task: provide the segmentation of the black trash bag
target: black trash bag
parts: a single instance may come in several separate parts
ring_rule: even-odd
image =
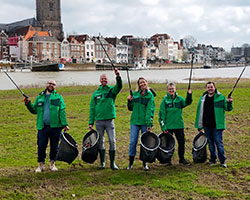
[[[207,159],[207,139],[204,133],[202,132],[200,132],[200,133],[196,135],[193,141],[193,145],[192,150],[193,161],[196,163],[204,163]]]
[[[159,148],[160,142],[158,137],[155,133],[151,132],[146,132],[142,134],[140,138],[140,155],[139,159],[144,162],[148,162],[150,163],[155,162],[157,150],[158,146]]]
[[[95,130],[91,129],[88,133],[87,132],[83,139],[82,144],[82,160],[88,163],[94,163],[98,156],[99,137],[99,133]]]
[[[159,137],[160,143],[159,148],[157,150],[157,154],[156,158],[158,159],[160,163],[165,164],[163,163],[168,163],[170,162],[175,150],[175,140],[172,134],[168,133],[162,133],[157,137]]]
[[[56,157],[56,160],[59,161],[63,161],[69,163],[67,164],[71,164],[75,159],[78,155],[78,153],[79,153],[77,148],[78,146],[76,142],[68,133],[64,132],[63,132],[60,137],[60,142],[58,150]]]

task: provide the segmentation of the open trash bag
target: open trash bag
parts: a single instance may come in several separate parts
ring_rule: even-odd
[[[155,133],[151,132],[146,132],[142,134],[140,138],[140,155],[139,159],[144,162],[148,162],[150,163],[155,162],[157,150],[158,146],[159,148],[160,142],[158,137]]]
[[[172,134],[168,133],[162,133],[158,135],[160,142],[160,143],[159,147],[157,151],[157,158],[159,161],[159,162],[163,164],[166,163],[170,162],[175,150],[175,140]]]
[[[99,138],[99,133],[95,130],[91,129],[88,133],[87,132],[83,139],[82,144],[82,160],[88,163],[94,163],[98,156],[98,152]]]
[[[56,158],[57,161],[63,161],[69,163],[67,164],[71,164],[75,159],[78,155],[78,153],[79,153],[77,148],[78,146],[76,142],[68,133],[64,132],[63,132],[60,137],[60,142]]]
[[[192,150],[193,161],[196,163],[204,163],[206,161],[207,157],[207,147],[206,149],[207,143],[207,139],[205,135],[205,133],[201,132],[200,133],[196,135],[193,141],[193,145]]]

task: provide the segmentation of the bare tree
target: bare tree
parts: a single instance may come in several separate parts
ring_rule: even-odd
[[[250,47],[250,45],[246,43],[244,43],[241,47],[244,49]]]
[[[190,35],[188,35],[184,37],[183,40],[183,46],[185,49],[189,49],[196,46],[197,40],[197,39]]]

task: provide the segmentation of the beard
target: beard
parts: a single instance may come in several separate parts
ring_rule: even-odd
[[[54,88],[50,86],[49,86],[46,88],[49,93],[52,93],[54,90]]]

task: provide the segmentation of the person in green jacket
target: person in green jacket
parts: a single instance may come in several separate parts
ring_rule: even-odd
[[[188,165],[192,164],[189,161],[184,158],[185,150],[185,143],[184,124],[182,112],[182,109],[192,103],[192,93],[190,88],[187,92],[187,94],[186,99],[180,96],[176,93],[176,87],[174,83],[168,83],[167,86],[167,93],[165,97],[163,99],[160,105],[159,116],[159,122],[163,133],[168,133],[168,132],[172,134],[174,133],[178,143],[178,147],[179,163],[181,164]],[[170,158],[168,165],[172,165],[171,160]]]
[[[225,123],[225,111],[230,111],[233,109],[232,102],[232,96],[227,99],[216,89],[214,82],[206,82],[206,91],[200,98],[199,102],[198,102],[195,126],[200,132],[204,127],[206,137],[208,141],[210,153],[210,159],[209,164],[216,164],[217,154],[218,151],[218,156],[221,166],[225,168],[227,167],[226,162],[225,152],[223,142],[223,131],[226,128]],[[215,151],[217,147],[217,152]]]
[[[155,109],[154,95],[148,87],[148,84],[146,80],[142,77],[140,77],[137,82],[138,86],[138,90],[134,92],[133,91],[132,97],[130,94],[128,97],[128,110],[132,111],[130,122],[130,134],[129,155],[129,165],[127,169],[129,170],[133,168],[133,164],[136,153],[136,148],[138,140],[140,129],[142,134],[147,131],[150,131],[152,126],[153,126],[153,120]],[[143,162],[143,167],[146,172],[149,168],[147,164]]]
[[[37,114],[37,126],[38,134],[37,132],[38,155],[38,161],[39,165],[35,172],[43,172],[46,155],[46,149],[48,144],[48,140],[50,140],[50,170],[54,171],[58,170],[55,165],[56,156],[58,148],[59,138],[63,127],[65,131],[69,129],[68,124],[66,118],[65,108],[65,104],[62,96],[56,92],[56,83],[53,79],[47,82],[46,89],[38,95],[33,105],[30,100],[27,98],[24,99],[27,109],[33,114]]]
[[[115,67],[114,72],[116,76],[116,85],[114,86],[107,85],[108,81],[107,77],[104,73],[100,77],[100,82],[101,84],[97,90],[93,94],[90,102],[89,121],[89,130],[93,129],[94,122],[95,122],[96,128],[100,135],[99,144],[100,162],[101,160],[100,168],[105,168],[105,145],[104,147],[105,138],[104,131],[106,130],[108,136],[109,142],[109,146],[110,166],[112,170],[117,170],[119,169],[115,162],[116,143],[115,132],[115,127],[114,120],[116,117],[115,107],[115,103],[116,97],[122,88],[122,81],[121,77],[117,68]]]

